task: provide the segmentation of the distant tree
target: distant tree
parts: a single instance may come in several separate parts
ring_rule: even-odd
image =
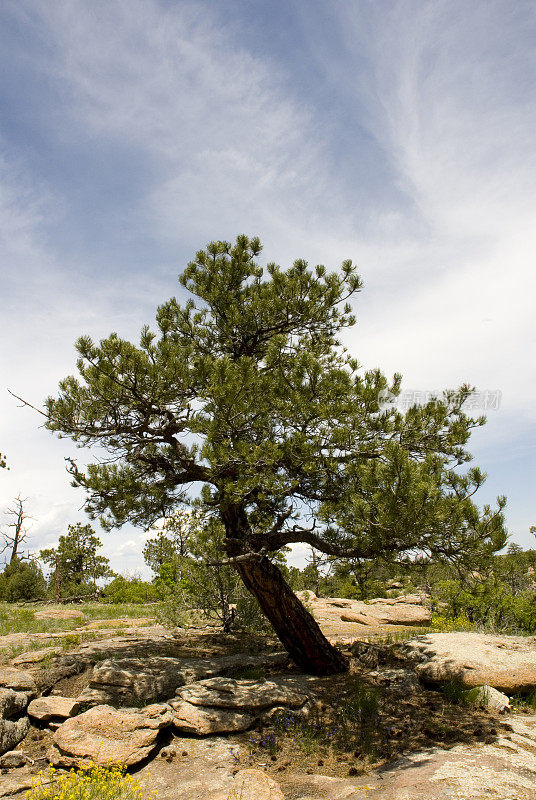
[[[5,468],[9,469],[9,467],[7,465],[6,459],[4,455],[1,452],[0,455],[0,468]]]
[[[69,595],[75,595],[97,590],[98,579],[114,576],[110,567],[108,557],[96,554],[102,544],[89,524],[83,525],[78,523],[68,526],[68,533],[59,537],[59,542],[56,548],[44,549],[40,551],[40,559],[50,567],[51,571],[49,580],[50,586],[54,588],[57,597]]]
[[[60,383],[59,397],[46,400],[47,428],[82,445],[96,446],[110,456],[82,470],[71,460],[72,483],[87,490],[87,510],[111,528],[129,522],[147,527],[186,503],[199,503],[207,513],[218,514],[225,536],[215,533],[220,562],[232,567],[256,599],[295,662],[306,671],[325,675],[349,668],[346,658],[326,639],[315,620],[291,590],[274,556],[289,543],[306,543],[329,557],[371,559],[422,552],[447,559],[460,559],[482,549],[497,549],[505,544],[501,498],[496,509],[477,507],[471,499],[486,477],[479,469],[462,469],[471,457],[466,448],[471,430],[485,419],[469,417],[463,408],[472,391],[468,385],[403,413],[382,401],[386,393],[399,394],[401,377],[388,381],[379,370],[364,371],[341,346],[339,336],[355,321],[348,301],[361,289],[361,282],[350,260],[330,274],[321,264],[311,270],[302,258],[285,270],[271,262],[265,268],[256,261],[262,248],[259,239],[240,236],[235,243],[213,242],[188,265],[179,280],[192,297],[182,306],[174,297],[158,309],[156,333],[144,326],[138,347],[114,333],[96,345],[87,335],[77,340],[79,379],[71,375]]]
[[[504,582],[508,587],[510,593],[515,597],[527,590],[532,583],[532,579],[528,571],[533,562],[534,551],[524,551],[522,547],[516,543],[510,543],[505,554],[498,555],[494,558],[490,569],[487,573],[493,575],[495,579]]]
[[[517,556],[522,553],[523,553],[523,548],[518,544],[514,542],[513,542],[508,545],[507,552],[508,556]]]
[[[349,596],[354,599],[365,600],[384,595],[387,588],[385,568],[380,560],[360,559],[347,559],[334,561],[334,582],[340,586],[339,592],[344,596]]]
[[[32,518],[27,515],[24,510],[24,503],[28,501],[19,495],[15,498],[13,506],[7,509],[6,514],[14,520],[7,524],[4,529],[0,534],[0,539],[3,540],[3,546],[0,550],[0,555],[8,551],[9,557],[6,563],[10,564],[18,560],[28,560],[30,557],[28,553],[21,555],[20,550],[21,545],[28,540],[28,532],[25,526],[25,522]]]
[[[161,575],[165,564],[169,576],[174,580],[179,580],[179,558],[190,555],[190,545],[201,522],[201,515],[179,510],[172,515],[165,519],[161,527],[155,530],[155,536],[147,540],[143,548],[143,556],[146,563],[156,575]]]

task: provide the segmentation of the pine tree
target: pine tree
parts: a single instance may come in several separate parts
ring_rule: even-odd
[[[40,551],[40,559],[52,569],[49,579],[50,585],[55,588],[57,597],[71,595],[76,595],[97,590],[97,582],[100,578],[111,577],[113,573],[109,566],[109,559],[102,555],[98,555],[97,551],[102,545],[91,526],[78,524],[68,526],[68,534],[59,536],[59,542],[56,548],[44,549]]]
[[[96,445],[110,454],[83,471],[71,460],[73,484],[87,489],[87,510],[109,528],[129,522],[145,527],[185,504],[195,504],[219,518],[225,529],[221,559],[233,565],[297,664],[307,671],[324,674],[344,670],[347,664],[288,586],[272,557],[280,548],[299,541],[335,558],[371,559],[422,552],[451,560],[483,548],[494,549],[505,542],[500,499],[498,508],[480,511],[470,499],[485,477],[478,469],[461,469],[470,458],[465,448],[471,429],[485,420],[468,418],[462,408],[471,391],[467,386],[403,413],[381,402],[386,393],[399,394],[400,375],[389,382],[379,370],[363,371],[341,346],[337,336],[355,321],[348,301],[362,288],[353,263],[345,261],[338,272],[328,272],[323,265],[312,269],[301,259],[285,270],[271,262],[264,270],[256,261],[262,248],[258,239],[239,236],[234,245],[216,241],[198,253],[179,278],[192,297],[182,306],[174,297],[158,309],[155,332],[144,326],[138,347],[114,334],[96,344],[86,335],[77,341],[79,378],[69,377],[60,383],[59,397],[47,399],[48,428],[83,445]]]

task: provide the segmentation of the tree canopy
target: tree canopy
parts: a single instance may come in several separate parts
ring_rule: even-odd
[[[288,588],[270,557],[284,546],[303,541],[324,554],[339,558],[409,557],[416,551],[451,560],[505,544],[501,497],[497,509],[478,509],[471,498],[486,476],[477,468],[462,469],[471,457],[466,448],[471,430],[485,421],[467,416],[463,407],[472,390],[467,385],[404,413],[381,402],[386,392],[399,395],[401,376],[389,380],[377,369],[364,371],[339,342],[342,331],[356,322],[349,302],[361,289],[361,282],[351,261],[345,261],[335,273],[300,259],[286,270],[271,262],[264,268],[256,261],[262,249],[259,239],[239,236],[234,244],[217,241],[198,252],[178,279],[191,296],[183,305],[174,297],[157,309],[155,330],[144,326],[138,346],[113,333],[97,345],[86,335],[77,341],[79,375],[62,380],[58,397],[47,399],[48,428],[82,445],[97,446],[109,456],[81,470],[73,459],[69,464],[74,485],[87,489],[87,510],[109,528],[128,522],[147,526],[184,504],[194,504],[220,519],[225,528],[224,553],[257,599],[297,663],[316,672],[344,668]]]

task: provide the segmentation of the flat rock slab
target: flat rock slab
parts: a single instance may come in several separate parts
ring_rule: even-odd
[[[65,721],[54,734],[54,747],[49,757],[53,765],[66,767],[81,766],[92,762],[100,765],[119,764],[130,766],[143,760],[154,749],[159,731],[172,724],[173,712],[167,704],[155,704],[143,709],[124,709],[118,710],[106,705],[95,707],[86,712]]]
[[[133,658],[137,659],[156,656],[174,656],[173,650],[179,646],[174,636],[166,632],[159,625],[149,630],[137,629],[134,635],[129,635],[128,632],[123,631],[121,636],[112,635],[95,641],[84,642],[73,650],[66,654],[62,659],[65,663],[70,662],[89,664],[102,661],[107,658],[119,659],[126,658]]]
[[[247,713],[231,710],[226,710],[219,708],[205,708],[180,700],[174,700],[169,703],[175,712],[173,723],[174,727],[182,733],[197,735],[210,735],[244,731],[251,727],[255,721],[255,717]]]
[[[431,624],[431,612],[426,606],[427,597],[423,594],[406,595],[395,598],[376,598],[366,602],[353,600],[345,598],[319,598],[312,591],[306,590],[297,593],[298,597],[307,604],[314,616],[319,622],[338,623],[343,622],[357,624],[369,627],[376,627],[386,625],[427,626]]]
[[[459,633],[434,633],[414,638],[397,647],[395,651],[414,664],[415,671],[422,681],[432,684],[438,684],[450,681],[456,681],[468,688],[487,685],[508,693],[536,688],[536,637],[502,636],[469,632]]]
[[[303,706],[308,699],[306,695],[298,691],[293,686],[285,685],[283,678],[275,681],[236,680],[220,677],[200,681],[186,686],[178,692],[179,698],[196,706],[219,708],[232,708],[247,711],[257,712],[272,706],[285,706],[296,708]]]
[[[28,715],[33,718],[43,722],[55,721],[69,718],[77,714],[80,707],[77,701],[72,698],[68,698],[57,695],[49,695],[51,696],[42,697],[35,699],[29,704],[27,711]]]
[[[154,656],[149,659],[143,658],[108,659],[95,665],[89,685],[78,698],[81,705],[86,707],[99,704],[124,705],[157,702],[174,697],[179,687],[213,676],[232,673],[238,670],[261,666],[280,666],[287,662],[287,653],[275,653],[263,657],[257,656],[239,655],[208,658],[182,658]]]
[[[29,767],[25,767],[16,771],[16,773],[5,775],[0,779],[0,798],[4,798],[22,800],[25,796],[23,792],[32,788],[32,784],[36,781],[35,771]],[[46,785],[52,781],[43,776],[42,781],[42,785]]]
[[[278,782],[265,773],[257,769],[245,769],[236,774],[233,781],[233,785],[228,796],[228,800],[285,800],[284,796]]]
[[[11,689],[15,691],[25,692],[26,694],[35,696],[37,693],[37,685],[32,675],[25,671],[13,667],[5,666],[0,666],[0,687]]]
[[[34,613],[34,618],[37,619],[63,620],[74,619],[84,619],[85,615],[82,611],[75,609],[43,609]]]
[[[176,641],[175,636],[166,631],[162,625],[152,625],[146,628],[141,627],[127,628],[122,627],[118,631],[108,628],[102,631],[94,630],[94,636],[101,636],[101,640],[87,642],[74,649],[78,652],[86,654],[90,657],[105,648],[111,657],[115,653],[125,656],[130,655],[134,656],[147,652],[150,648],[153,652],[169,650]],[[21,645],[37,642],[42,642],[44,647],[56,640],[64,640],[66,636],[77,636],[87,631],[87,626],[73,628],[74,629],[34,633],[12,633],[0,637],[0,651]]]
[[[500,733],[490,744],[463,744],[450,749],[433,748],[412,754],[356,778],[334,777],[318,774],[310,775],[288,772],[281,774],[280,782],[285,797],[294,800],[360,800],[365,797],[370,800],[534,800],[536,781],[536,717],[514,716],[508,719],[515,731],[510,733]]]
[[[16,667],[21,666],[29,666],[38,665],[47,660],[61,654],[63,651],[59,648],[51,646],[42,649],[29,651],[25,653],[23,653],[11,660],[11,665]]]
[[[410,604],[395,604],[391,605],[375,605],[371,608],[366,607],[363,611],[356,611],[350,610],[341,614],[340,617],[343,622],[355,622],[366,625],[371,626],[390,624],[425,627],[431,624],[431,614],[429,610],[422,606]]]
[[[452,798],[463,798],[467,800],[531,800],[535,797],[536,777],[536,717],[529,718],[514,717],[509,720],[515,729],[513,733],[499,735],[493,743],[478,745],[460,745],[449,751],[435,749],[397,761],[381,772],[382,777],[381,788],[368,794],[369,800],[444,800]]]
[[[171,762],[159,757],[145,765],[136,773],[136,779],[146,791],[147,798],[153,790],[159,800],[226,800],[233,785],[233,773],[236,769],[236,756],[239,752],[239,747],[225,738],[192,739],[185,737],[178,737],[173,740],[173,746],[178,755]]]

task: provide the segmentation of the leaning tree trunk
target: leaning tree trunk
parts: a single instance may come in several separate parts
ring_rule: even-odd
[[[325,675],[343,672],[348,669],[348,660],[325,637],[315,619],[304,607],[285,580],[279,568],[264,556],[253,556],[244,560],[235,561],[234,566],[248,590],[257,600],[262,610],[272,625],[278,637],[296,665],[306,672],[321,675]],[[244,507],[233,506],[220,511],[226,530],[226,542],[227,552],[230,557],[242,556],[250,550],[248,543],[251,539],[251,529]]]
[[[343,672],[348,669],[347,659],[327,640],[314,618],[305,608],[284,579],[280,569],[266,557],[236,563],[235,567],[240,575],[247,589],[255,596],[262,610],[269,620],[280,640],[297,666],[309,673],[323,675]]]

